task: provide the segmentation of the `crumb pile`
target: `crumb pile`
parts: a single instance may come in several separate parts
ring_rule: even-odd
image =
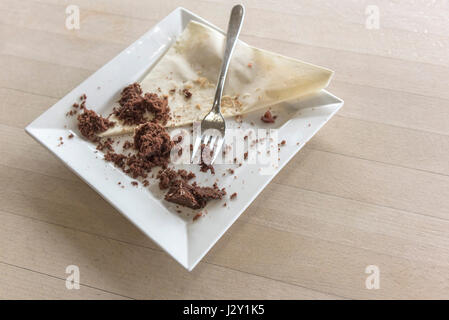
[[[147,114],[152,114],[153,118],[152,121],[156,121],[164,125],[165,125],[170,118],[169,114],[170,110],[168,106],[168,100],[166,96],[160,98],[156,93],[146,93],[142,96],[142,89],[138,83],[135,83],[128,86],[122,91],[119,103],[120,107],[114,110],[113,112],[115,116],[126,124],[133,125],[144,123],[148,121]]]
[[[78,116],[78,127],[82,135],[91,141],[97,142],[97,150],[105,151],[104,160],[112,163],[135,179],[139,177],[143,178],[143,184],[146,188],[150,184],[146,179],[154,167],[162,167],[157,176],[160,190],[168,189],[164,200],[194,209],[204,208],[209,201],[215,199],[221,199],[226,193],[225,189],[220,189],[216,183],[211,187],[203,187],[189,181],[195,178],[195,174],[184,170],[176,171],[168,167],[170,160],[170,154],[173,146],[181,141],[183,137],[177,137],[172,141],[168,132],[162,125],[170,118],[167,97],[159,98],[157,94],[147,93],[143,95],[139,84],[135,83],[128,86],[123,90],[119,101],[120,107],[113,110],[113,114],[127,124],[140,124],[135,130],[133,141],[124,141],[123,150],[131,150],[128,154],[116,153],[113,147],[114,140],[110,138],[101,140],[97,135],[113,126],[114,122],[100,116],[92,110],[88,110],[85,106],[85,96],[82,97],[83,102],[80,107],[84,112]],[[210,171],[214,173],[213,167],[203,163],[202,171]],[[154,116],[151,120],[146,119],[148,112]],[[132,185],[136,186],[137,182],[133,181]]]
[[[114,150],[113,146],[114,140],[110,138],[108,138],[104,141],[99,141],[96,148],[97,150],[104,151],[105,149],[109,151],[114,152]]]
[[[89,140],[96,142],[100,140],[97,135],[102,132],[106,131],[108,128],[113,127],[115,123],[99,115],[94,111],[89,109],[85,106],[87,98],[84,93],[80,98],[82,104],[75,103],[71,106],[75,109],[80,109],[84,112],[77,116],[78,122],[78,128],[82,135]],[[76,110],[72,110],[66,114],[69,116],[74,116],[77,112]]]
[[[99,115],[93,110],[89,110],[84,107],[82,112],[78,117],[78,127],[81,134],[89,140],[94,141],[99,141],[97,134],[105,131],[110,127],[114,126],[114,122],[110,121],[106,118]]]
[[[170,161],[170,152],[174,144],[165,128],[156,123],[148,122],[138,127],[135,132],[134,137],[134,144],[127,141],[124,143],[125,149],[130,149],[132,148],[138,152],[134,154],[129,153],[128,155],[115,153],[114,151],[109,150],[106,154],[104,159],[113,163],[134,178],[140,177],[147,178],[150,171],[155,167],[160,166],[166,169]]]
[[[169,163],[170,152],[174,144],[165,128],[156,123],[148,122],[138,127],[135,132],[134,137],[134,146],[138,151],[138,156],[143,159],[154,164],[154,166],[158,166],[167,167],[168,161]]]
[[[176,171],[170,168],[166,168],[159,171],[157,177],[159,180],[159,187],[161,190],[169,188],[175,180],[179,180],[180,179],[184,181],[188,181],[196,177],[194,173],[190,172],[188,172],[185,170],[180,170]]]

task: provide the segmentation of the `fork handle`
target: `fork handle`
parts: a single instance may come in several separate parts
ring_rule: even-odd
[[[220,72],[217,84],[215,96],[213,106],[214,112],[220,113],[221,105],[221,100],[224,86],[229,65],[241,28],[245,12],[244,6],[239,4],[233,7],[231,13],[226,38],[226,44]]]

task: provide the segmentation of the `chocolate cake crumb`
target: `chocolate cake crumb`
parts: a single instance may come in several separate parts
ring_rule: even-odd
[[[195,221],[202,216],[202,213],[201,212],[197,214],[193,217],[193,221]]]
[[[74,136],[71,132],[68,136],[68,139],[72,139]]]
[[[193,172],[189,172],[183,169],[181,169],[177,171],[178,176],[187,181],[192,179],[196,177],[196,176]]]
[[[143,180],[142,182],[145,188],[146,187],[149,185],[149,181],[147,180]]]
[[[138,151],[138,156],[153,164],[153,166],[161,166],[166,168],[169,161],[170,152],[174,144],[171,140],[169,135],[165,128],[156,123],[148,122],[138,127],[135,132],[134,139],[134,146]]]
[[[176,145],[177,144],[181,142],[182,142],[183,138],[183,136],[181,135],[177,136],[173,141]]]
[[[235,199],[237,197],[237,193],[235,191],[230,197],[231,200]]]
[[[131,155],[127,157],[126,162],[127,169],[124,169],[124,172],[129,174],[134,178],[140,177],[145,178],[147,178],[148,174],[148,173],[153,167],[158,166],[153,163],[144,159],[141,158],[135,155]]]
[[[142,97],[142,89],[138,83],[133,83],[125,88],[122,92],[119,102],[120,107],[112,112],[127,125],[136,125],[144,123],[149,120],[144,117],[148,111],[154,115],[153,122],[159,122],[163,124],[166,124],[170,117],[167,97],[160,98],[156,93],[145,93]]]
[[[102,141],[99,142],[96,148],[97,150],[102,151],[105,149],[106,149],[111,152],[114,152],[113,146],[112,145],[114,141],[114,140],[110,139],[112,138],[107,138],[106,140],[102,142]]]
[[[95,142],[99,140],[97,134],[105,131],[109,128],[114,126],[115,123],[99,115],[94,111],[83,107],[83,113],[78,116],[78,127],[82,135],[88,139]]]
[[[219,189],[215,183],[213,187],[199,187],[196,183],[190,184],[185,181],[181,180],[176,180],[170,187],[166,195],[165,196],[165,200],[174,203],[194,209],[200,209],[205,207],[208,201],[215,199],[221,199],[226,193],[225,189]]]
[[[192,95],[192,93],[188,90],[190,89],[185,88],[187,89],[183,89],[182,92],[183,93],[185,98],[188,99],[190,99]]]
[[[200,164],[200,171],[202,172],[206,172],[210,170],[211,174],[215,174],[215,170],[213,166],[211,164],[207,164],[202,161]]]
[[[175,181],[180,180],[187,181],[192,179],[195,178],[195,174],[191,172],[187,172],[186,170],[181,169],[176,172],[176,171],[170,168],[165,168],[167,169],[163,169],[158,172],[157,177],[159,180],[159,188],[162,190],[169,188]]]
[[[131,185],[136,186],[138,186],[138,182],[134,181],[133,182],[132,180]]]
[[[169,190],[165,196],[165,200],[174,203],[194,209],[198,209],[202,207],[198,202],[193,193],[192,187],[188,183],[177,180],[173,186],[171,186]]]
[[[129,141],[125,141],[123,145],[123,150],[126,150],[132,148],[134,146],[133,142]]]
[[[174,181],[175,181],[178,176],[178,175],[175,170],[168,168],[166,169],[160,170],[157,175],[157,177],[159,180],[159,188],[162,190],[169,188]]]
[[[244,155],[244,160],[247,160],[248,156],[248,152],[245,152]]]
[[[114,163],[116,166],[122,169],[125,167],[126,156],[122,154],[118,154],[113,152],[109,152],[104,156],[104,160],[110,162]]]
[[[276,118],[277,118],[277,116],[273,116],[270,110],[267,110],[261,118],[262,121],[266,123],[274,123]]]

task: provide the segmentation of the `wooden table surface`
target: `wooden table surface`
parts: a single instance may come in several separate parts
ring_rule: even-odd
[[[0,0],[0,142],[0,298],[86,299],[199,298],[291,298],[296,299],[449,298],[449,5],[447,1],[343,1],[245,0],[247,12],[241,38],[250,44],[334,69],[336,73],[329,90],[345,100],[345,106],[290,162],[192,272],[188,272],[165,253],[23,131],[25,126],[178,6],[183,6],[225,29],[232,2],[221,0],[88,1],[26,0]],[[65,25],[68,4],[79,5],[81,18],[79,30],[68,30]],[[80,290],[67,290],[67,265],[77,265],[80,271]],[[380,272],[380,289],[367,289],[365,268],[370,265],[377,266]],[[379,11],[379,29],[371,28],[372,2]]]

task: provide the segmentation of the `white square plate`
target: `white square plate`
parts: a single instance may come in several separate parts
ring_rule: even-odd
[[[154,187],[146,188],[141,185],[132,188],[129,182],[133,180],[111,164],[103,161],[101,152],[96,153],[94,145],[79,136],[76,123],[76,117],[67,117],[66,114],[82,94],[86,93],[88,107],[103,115],[109,114],[122,89],[127,85],[141,79],[166,51],[191,20],[198,21],[218,30],[215,26],[183,8],[177,8],[153,28],[73,90],[28,126],[25,131],[47,148],[112,205],[188,270],[192,270],[207,252],[281,169],[302,147],[339,109],[343,105],[343,101],[324,90],[316,95],[275,107],[278,117],[275,124],[270,126],[261,123],[260,118],[262,111],[255,112],[244,117],[241,127],[249,127],[251,122],[257,123],[256,128],[277,128],[279,139],[288,141],[279,153],[280,163],[273,176],[259,174],[257,165],[245,164],[236,170],[237,179],[232,175],[221,176],[229,166],[221,165],[215,176],[220,179],[219,185],[227,188],[228,195],[238,191],[238,197],[234,200],[226,200],[228,206],[223,207],[223,201],[212,201],[206,208],[208,214],[193,222],[192,216],[193,212],[178,213],[176,207],[164,201],[161,194]],[[198,173],[199,184],[208,180],[205,173]],[[59,146],[59,137],[64,137],[64,144]],[[226,121],[231,126],[237,124],[231,119]],[[71,132],[76,136],[72,139],[66,139]],[[119,181],[128,187],[120,189]]]

